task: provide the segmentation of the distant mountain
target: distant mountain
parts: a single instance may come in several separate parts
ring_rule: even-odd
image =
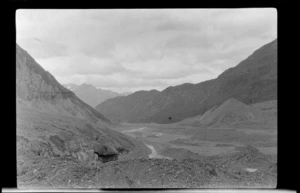
[[[70,84],[63,84],[63,86],[70,90],[74,92],[74,90],[77,90],[78,85],[77,85],[73,83],[68,83]]]
[[[42,110],[66,114],[69,115],[80,118],[84,118],[94,122],[97,122],[105,124],[111,122],[96,110],[80,100],[74,93],[64,87],[48,72],[43,69],[27,52],[17,45],[16,48],[16,82],[17,98],[18,104],[25,104],[37,107]]]
[[[119,94],[123,96],[127,96],[133,93],[131,92],[123,92],[125,93],[121,93]]]
[[[70,83],[72,84],[65,84],[64,86],[75,93],[81,100],[93,107],[94,107],[97,105],[110,98],[113,98],[117,96],[120,96],[120,94],[112,91],[98,88],[90,84],[84,84],[86,83],[79,85],[74,84]]]
[[[107,100],[96,107],[97,110],[113,121],[120,122],[140,122],[147,123],[151,122],[162,123],[171,123],[180,121],[186,118],[202,114],[214,106],[219,105],[230,98],[234,98],[246,104],[258,103],[264,101],[277,99],[277,39],[260,48],[243,61],[236,66],[225,71],[215,79],[210,80],[195,84],[186,83],[181,85],[169,87],[160,92],[155,90],[149,91],[139,91],[132,94]]]

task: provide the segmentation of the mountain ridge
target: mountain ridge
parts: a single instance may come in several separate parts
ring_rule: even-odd
[[[104,124],[110,123],[110,121],[100,113],[79,99],[74,93],[63,86],[48,72],[43,69],[28,53],[17,44],[16,45],[16,86],[17,100],[19,105],[27,103],[34,106],[46,108],[51,107],[50,109],[61,113],[62,112],[69,115],[81,118],[85,118],[91,121],[96,122],[101,122]]]
[[[220,104],[229,98],[235,98],[246,104],[260,102],[277,98],[277,39],[276,39],[254,51],[251,55],[234,67],[227,69],[216,78],[195,84],[190,83],[186,83],[176,86],[169,87],[159,92],[154,93],[149,91],[141,94],[134,93],[128,96],[109,99],[102,103],[96,106],[96,110],[108,117],[113,121],[118,122],[130,122],[135,123],[139,122],[146,123],[154,122],[159,123],[171,123],[180,121],[188,117],[192,117],[203,113],[215,105]]]

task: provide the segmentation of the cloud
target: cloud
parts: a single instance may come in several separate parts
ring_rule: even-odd
[[[113,60],[107,59],[92,58],[85,55],[82,55],[78,53],[78,54],[72,56],[56,57],[41,59],[36,60],[46,69],[49,70],[51,74],[62,76],[75,74],[78,75],[100,75],[107,76],[124,71],[125,70],[126,70],[122,65],[122,64],[115,63]]]
[[[69,75],[74,74],[74,72],[72,68],[72,58],[71,58],[67,56],[57,56],[59,57],[43,58],[39,58],[35,60],[46,70],[56,77],[59,76],[65,76]]]
[[[47,70],[51,73],[62,83],[67,83],[71,82],[79,84],[85,82],[101,87],[125,91],[134,91],[140,89],[162,89],[168,86],[189,82],[195,83],[214,78],[228,68],[236,65],[261,46],[277,38],[277,14],[276,9],[256,9],[249,9],[133,9],[125,10],[121,9],[101,10],[88,9],[84,10],[18,10],[16,15],[17,37],[17,42],[26,50]]]
[[[162,79],[166,80],[171,79],[175,79],[185,77],[194,74],[211,73],[208,69],[202,68],[198,68],[197,65],[192,66],[190,65],[186,65],[177,59],[175,58],[164,58],[160,60],[147,60],[142,62],[134,63],[128,63],[123,65],[127,68],[127,73],[133,76],[138,77],[145,79]]]
[[[87,57],[87,56],[82,55],[80,56],[75,56],[72,60],[72,71],[77,74],[88,75],[90,74],[95,75],[99,74],[100,75],[106,75],[106,76],[124,71],[125,69],[121,64],[117,63],[110,59],[103,59]]]
[[[276,9],[272,8],[260,9],[249,8],[247,9],[242,9],[226,10],[220,11],[216,14],[216,18],[212,24],[214,30],[221,32],[223,37],[228,40],[232,40],[232,38],[239,39],[245,39],[254,37],[258,39],[263,38],[267,36],[272,37],[277,37],[277,30],[276,32],[277,25],[277,14]]]
[[[178,21],[170,20],[171,21],[167,21],[158,25],[155,29],[159,31],[194,31],[202,29],[199,27],[201,26],[196,25],[192,23],[186,23]]]
[[[113,75],[108,77],[106,76],[101,76],[95,75],[87,76],[87,81],[92,82],[95,86],[102,87],[121,87],[134,88],[137,86],[142,86],[140,85],[147,86],[152,86],[150,87],[166,85],[166,84],[164,81],[160,80],[148,80],[140,78],[135,77],[133,78],[127,75],[121,74],[115,74]]]
[[[203,35],[200,33],[196,35],[192,34],[193,35],[187,34],[181,34],[168,41],[165,45],[166,48],[173,49],[196,49],[209,49],[214,46],[214,42],[209,40],[211,40],[211,38],[209,36]]]
[[[91,57],[106,58],[110,58],[112,57],[112,53],[111,53],[115,48],[115,44],[113,40],[106,39],[108,40],[99,41],[95,41],[90,44],[86,46],[82,46],[79,50],[80,51],[86,55]]]
[[[25,48],[29,48],[28,51],[33,57],[37,59],[40,58],[48,58],[52,57],[63,56],[68,55],[68,51],[66,46],[58,42],[47,40],[49,39],[41,39],[34,37],[32,38],[22,38],[18,40],[18,42],[20,46]]]

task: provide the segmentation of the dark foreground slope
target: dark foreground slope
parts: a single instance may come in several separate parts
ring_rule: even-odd
[[[170,87],[160,92],[155,90],[149,91],[139,91],[127,96],[118,97],[107,100],[96,107],[97,110],[113,121],[122,122],[142,122],[147,123],[151,122],[162,123],[169,123],[181,121],[186,118],[202,114],[216,105],[219,105],[229,98],[235,98],[246,104],[250,104],[277,99],[277,39],[260,48],[247,58],[236,66],[223,72],[218,78],[196,84],[191,84],[187,83],[178,86]]]

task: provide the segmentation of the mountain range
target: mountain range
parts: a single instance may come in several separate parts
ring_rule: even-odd
[[[93,85],[84,83],[80,85],[78,85],[70,83],[71,84],[64,84],[65,87],[72,91],[83,101],[93,107],[94,107],[97,105],[110,98],[113,98],[117,96],[122,96],[119,93],[112,91],[94,87]]]
[[[217,78],[195,84],[187,83],[181,85],[169,87],[162,91],[153,90],[147,91],[139,91],[127,96],[121,96],[109,99],[96,106],[96,110],[114,122],[149,123],[153,122],[158,123],[172,123],[180,121],[186,118],[201,115],[213,107],[221,104],[228,99],[234,98],[246,104],[250,104],[277,99],[277,38],[275,40],[261,47],[255,51],[247,58],[234,67],[228,69],[221,73]]]

